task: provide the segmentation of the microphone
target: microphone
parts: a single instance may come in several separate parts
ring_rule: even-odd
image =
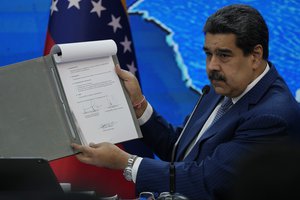
[[[210,86],[206,85],[202,88],[202,94],[195,106],[192,112],[183,129],[181,133],[173,147],[171,156],[170,169],[169,167],[170,179],[170,195],[168,195],[168,198],[171,198],[172,200],[189,199],[179,194],[175,194],[175,164],[174,166],[175,155],[177,150],[178,144],[190,121],[195,111],[198,107],[202,100],[205,95],[209,93],[210,89]]]

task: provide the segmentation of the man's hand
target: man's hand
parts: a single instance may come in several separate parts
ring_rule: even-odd
[[[88,164],[94,165],[100,167],[104,167],[112,169],[123,169],[126,167],[128,159],[130,155],[115,145],[107,142],[102,142],[104,143],[94,144],[90,144],[90,146],[83,146],[78,144],[72,143],[71,145],[74,149],[79,151],[80,153],[76,155],[77,159],[82,162]]]
[[[137,105],[136,104],[141,102],[141,105],[135,108],[136,115],[138,119],[144,112],[147,106],[147,100],[143,101],[144,97],[141,91],[141,89],[138,81],[135,76],[131,73],[125,70],[121,69],[119,65],[118,64],[115,68],[118,75],[123,81],[126,89],[130,97],[130,99],[133,105]]]
[[[136,78],[133,74],[125,70],[121,69],[119,65],[116,65],[115,69],[118,76],[123,80],[126,89],[129,94],[132,103],[133,103],[141,101],[142,98],[143,100],[143,94],[142,94],[140,86],[137,79]]]

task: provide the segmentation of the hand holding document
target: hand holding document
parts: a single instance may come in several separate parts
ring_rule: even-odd
[[[125,91],[114,69],[117,61],[115,56],[117,52],[117,46],[113,40],[103,40],[105,41],[88,42],[60,45],[54,46],[51,52],[54,56],[58,73],[66,96],[70,111],[75,122],[76,128],[83,144],[106,142],[116,143],[140,137],[140,133],[138,127],[135,123],[132,112],[130,108],[131,102],[126,99]]]

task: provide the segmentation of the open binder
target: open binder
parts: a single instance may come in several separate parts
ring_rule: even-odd
[[[26,61],[6,66],[0,68],[0,157],[37,157],[52,160],[71,155],[77,153],[69,146],[73,142],[86,145],[90,143],[108,142],[117,143],[142,137],[141,133],[129,98],[122,84],[114,70],[115,66],[118,62],[116,55],[117,47],[113,40],[63,44],[54,46],[49,55]]]

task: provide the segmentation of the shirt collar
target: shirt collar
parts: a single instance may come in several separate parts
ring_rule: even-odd
[[[232,100],[233,104],[238,103],[236,102],[240,99],[255,86],[265,75],[270,69],[270,67],[268,63],[267,64],[267,65],[265,69],[262,74],[259,75],[255,80],[251,82],[240,96],[232,98]]]

